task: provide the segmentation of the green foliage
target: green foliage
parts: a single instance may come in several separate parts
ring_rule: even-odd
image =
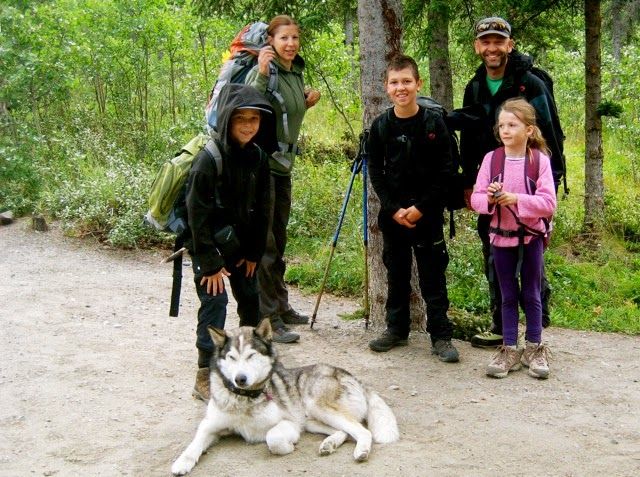
[[[348,183],[361,125],[357,49],[347,46],[341,23],[328,21],[337,15],[354,18],[354,2],[336,0],[287,4],[280,2],[202,2],[236,9],[236,16],[194,16],[190,3],[161,0],[63,0],[31,2],[11,1],[0,6],[0,209],[12,208],[17,215],[39,212],[61,220],[73,235],[91,234],[120,247],[136,247],[169,242],[171,238],[141,226],[149,187],[157,168],[203,127],[203,108],[225,51],[237,30],[246,22],[267,16],[271,7],[294,14],[303,28],[303,55],[307,64],[307,84],[322,91],[322,101],[307,113],[301,140],[305,150],[294,168],[293,206],[289,232],[287,280],[316,293],[321,283]],[[502,14],[512,22],[520,50],[534,55],[537,62],[551,73],[565,133],[571,195],[560,199],[551,246],[547,253],[547,274],[553,287],[552,320],[555,325],[639,334],[640,280],[640,208],[634,206],[640,200],[640,115],[638,63],[640,52],[636,34],[615,59],[606,42],[603,54],[603,98],[620,117],[603,117],[605,162],[604,168],[607,235],[597,244],[582,231],[584,188],[584,76],[582,36],[582,20],[575,16],[574,2],[497,2],[490,5],[455,0],[448,5],[452,14],[450,49],[457,105],[464,85],[479,63],[471,48],[473,21],[485,15]],[[467,338],[489,324],[488,293],[473,213],[459,210],[456,214],[457,237],[448,243],[451,260],[447,273],[452,316],[460,338]],[[363,296],[364,260],[362,241],[361,175],[357,175],[327,279],[326,291],[353,296]],[[421,51],[423,17],[415,19],[416,30],[406,32],[406,49],[420,60],[421,73],[427,78],[427,59]],[[413,2],[417,16],[425,14],[418,2]],[[557,9],[539,13],[550,4]]]

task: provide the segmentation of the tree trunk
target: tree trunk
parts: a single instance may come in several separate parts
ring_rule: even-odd
[[[584,6],[585,22],[585,83],[586,87],[585,98],[585,206],[584,226],[587,231],[596,233],[601,230],[604,220],[604,192],[603,169],[602,128],[601,119],[597,112],[597,108],[601,101],[601,0],[585,0]]]
[[[402,29],[402,8],[400,0],[358,0],[358,14],[360,50],[361,92],[363,107],[363,128],[368,129],[375,118],[389,105],[383,83],[387,60],[395,54],[401,53]],[[368,195],[368,253],[370,312],[372,326],[379,326],[384,324],[387,289],[386,270],[382,261],[382,236],[376,219],[381,205],[369,181],[367,185]],[[411,298],[411,312],[414,324],[421,324],[424,320],[424,305],[419,293],[413,291]],[[417,280],[414,266],[412,284],[413,290],[417,290]]]
[[[450,13],[448,0],[433,0],[429,3],[428,10],[428,17],[429,31],[431,40],[428,47],[429,63],[430,90],[431,96],[439,102],[450,112],[453,108],[453,91],[452,76],[449,52],[449,17]]]

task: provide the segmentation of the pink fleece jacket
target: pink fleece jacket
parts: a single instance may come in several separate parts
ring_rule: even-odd
[[[505,161],[503,191],[517,194],[517,204],[509,206],[518,216],[521,222],[534,229],[544,232],[545,228],[542,218],[551,217],[557,206],[555,190],[549,156],[540,153],[540,167],[535,195],[531,195],[527,193],[524,176],[524,157],[517,158],[507,157]],[[482,214],[492,214],[491,227],[498,227],[498,217],[497,210],[499,206],[488,203],[487,189],[491,179],[490,163],[493,151],[486,154],[479,170],[471,199],[471,205],[473,209]],[[516,231],[518,226],[512,214],[503,206],[501,212],[500,229]],[[499,247],[512,247],[518,245],[518,237],[503,237],[490,232],[490,240],[493,245]],[[529,243],[534,238],[528,234],[525,238],[525,243]]]

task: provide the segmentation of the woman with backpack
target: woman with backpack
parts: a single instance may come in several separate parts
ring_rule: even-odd
[[[288,330],[286,324],[306,324],[310,318],[295,311],[288,302],[288,292],[284,281],[285,263],[283,258],[287,239],[287,228],[291,207],[291,174],[298,147],[298,137],[306,110],[318,102],[320,95],[319,91],[305,88],[303,76],[304,61],[298,54],[300,46],[300,30],[296,22],[288,15],[278,15],[271,20],[268,27],[268,45],[261,49],[258,58],[258,63],[250,72],[244,82],[255,87],[269,99],[276,114],[279,149],[270,158],[271,180],[271,206],[272,210],[266,248],[258,272],[258,280],[260,288],[260,311],[262,316],[270,319],[274,333],[273,340],[282,343],[290,343],[299,340],[299,335]],[[274,91],[270,89],[269,80],[270,75],[277,75],[277,85]]]
[[[478,213],[492,215],[489,230],[491,245],[491,258],[494,264],[502,297],[503,344],[486,369],[487,375],[499,378],[505,377],[510,371],[519,369],[523,365],[528,367],[531,376],[545,380],[549,376],[548,349],[542,341],[542,308],[540,294],[542,274],[544,243],[549,231],[549,220],[556,208],[556,197],[552,170],[546,143],[536,123],[535,109],[523,98],[514,98],[506,101],[500,107],[495,132],[503,147],[486,154],[481,165],[471,199],[471,205]],[[517,348],[520,294],[526,318],[525,345],[524,350]],[[537,167],[536,181],[531,180],[526,167]],[[495,163],[498,157],[502,158],[501,171],[496,170]]]

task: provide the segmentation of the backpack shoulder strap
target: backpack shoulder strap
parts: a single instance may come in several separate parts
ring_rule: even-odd
[[[499,147],[493,151],[491,158],[490,167],[490,182],[502,182],[504,176],[505,158],[506,156],[504,147]]]
[[[536,191],[537,187],[537,181],[539,176],[540,160],[540,152],[537,148],[532,150],[528,150],[525,159],[524,171],[525,175],[525,182],[528,195],[534,195]]]
[[[283,130],[286,143],[292,143],[289,130],[288,119],[288,115],[285,102],[283,97],[278,90],[278,69],[273,63],[269,63],[269,77],[266,89],[267,94],[268,94],[277,100],[281,108],[283,124]]]
[[[204,147],[213,161],[217,178],[221,176],[223,169],[223,165],[222,156],[218,147],[214,139],[209,139]]]

